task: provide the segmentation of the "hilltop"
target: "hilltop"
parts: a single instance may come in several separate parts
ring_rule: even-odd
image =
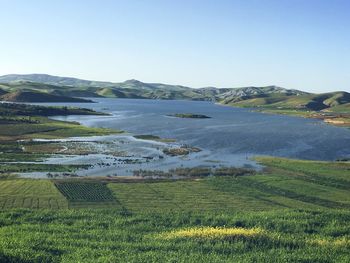
[[[5,83],[0,81],[0,89],[6,92],[27,91],[34,91],[43,92],[49,94],[62,96],[73,97],[99,97],[99,95],[95,93],[94,89],[90,90],[89,88],[83,88],[85,89],[75,87],[59,85],[54,85],[50,84],[18,80],[20,81],[14,81]]]
[[[98,86],[102,87],[107,86],[113,86],[113,83],[109,82],[95,81],[84,80],[76,78],[66,77],[62,77],[54,76],[46,74],[10,74],[8,75],[0,76],[0,82],[6,83],[11,82],[23,81],[50,84],[48,85],[67,86]]]
[[[134,98],[151,99],[169,99],[204,100],[219,101],[224,100],[231,101],[238,97],[242,97],[253,96],[261,94],[279,93],[283,94],[294,95],[306,94],[306,92],[295,90],[290,90],[275,86],[259,87],[227,88],[207,87],[196,89],[180,85],[174,85],[159,83],[147,83],[132,79],[117,83],[85,80],[74,78],[61,77],[42,74],[35,74],[21,75],[13,74],[11,75],[0,76],[0,88],[13,91],[27,89],[34,90],[38,90],[57,95],[67,96],[90,97]]]
[[[292,89],[286,89],[281,87],[275,86],[268,86],[264,87],[247,87],[231,89],[217,96],[217,100],[218,100],[225,104],[228,104],[250,99],[257,98],[261,98],[273,96],[277,95],[282,97],[295,96],[308,95],[309,93],[303,91]]]
[[[171,100],[176,99],[199,100],[208,100],[212,98],[204,96],[198,91],[185,86],[173,85],[169,85],[157,83],[145,83],[135,80],[129,80],[120,83],[108,84],[97,82],[84,81],[80,82],[68,82],[71,83],[80,83],[72,86],[59,84],[62,83],[67,83],[62,81],[33,82],[39,78],[20,77],[14,81],[14,77],[10,78],[6,78],[0,77],[0,89],[7,91],[29,90],[33,91],[33,90],[45,92],[49,94],[74,97],[99,97],[122,98],[154,99],[167,99]],[[83,87],[81,83],[87,83]]]

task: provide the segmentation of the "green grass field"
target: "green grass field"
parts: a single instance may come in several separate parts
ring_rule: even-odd
[[[122,180],[103,181],[87,179],[64,179],[51,180],[17,179],[11,178],[8,182],[19,182],[31,184],[42,182],[55,186],[71,205],[79,203],[79,207],[88,208],[92,205],[107,203],[119,209],[137,213],[167,211],[239,211],[243,210],[256,211],[274,209],[321,209],[325,208],[336,209],[350,209],[350,163],[344,162],[320,162],[293,160],[279,158],[261,157],[256,159],[268,167],[268,172],[238,177],[225,176],[219,177],[200,178],[187,180],[160,180],[156,181],[148,180],[144,181],[126,182]]]
[[[235,177],[225,176],[186,180],[163,180],[83,179],[48,180],[20,179],[0,179],[0,262],[350,262],[350,162],[319,162],[291,160],[281,158],[259,157],[258,161],[267,166],[266,171],[258,174]]]
[[[130,214],[109,209],[110,210],[21,210],[5,211],[0,214],[0,262],[7,262],[191,262],[349,262],[349,227],[350,213],[346,211],[287,211],[216,213],[186,213]],[[244,233],[239,236],[234,235],[224,236],[211,235],[210,231],[203,237],[177,235],[173,238],[167,238],[172,231],[179,233],[185,229],[193,232],[200,231],[200,226],[205,226],[215,230],[219,227],[231,230],[240,230]],[[262,234],[255,236],[243,235],[251,229],[259,229]]]
[[[51,181],[47,180],[16,179],[9,179],[5,180],[0,180],[0,209],[24,208],[39,209],[37,208],[46,209],[52,209],[67,208],[68,204],[67,200],[62,196],[58,190]]]

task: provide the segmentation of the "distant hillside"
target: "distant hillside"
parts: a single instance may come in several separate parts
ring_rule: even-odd
[[[293,96],[307,95],[309,93],[297,90],[285,89],[280,87],[274,86],[267,86],[265,87],[247,87],[232,89],[226,92],[219,94],[217,97],[218,100],[225,104],[233,103],[238,102],[243,100],[247,100],[255,98],[262,98],[269,97],[270,95]]]
[[[94,111],[90,109],[83,108],[67,107],[55,107],[41,106],[25,104],[5,102],[1,102],[0,105],[0,116],[55,116],[59,115],[63,116],[70,115],[107,115],[107,114]]]
[[[258,107],[282,109],[292,109],[318,111],[332,108],[345,109],[341,106],[350,102],[349,93],[345,92],[337,92],[321,94],[313,94],[293,89],[287,89],[276,86],[231,88],[227,88],[223,89],[214,87],[208,87],[197,89],[179,85],[173,85],[158,83],[146,83],[133,79],[118,83],[85,80],[74,78],[60,77],[43,74],[18,75],[14,74],[10,75],[0,76],[0,88],[3,92],[34,91],[46,92],[46,97],[42,96],[42,100],[58,101],[58,98],[49,96],[50,95],[60,96],[67,101],[67,97],[100,97],[123,98],[154,99],[165,99],[172,100],[176,99],[193,100],[209,100],[219,102],[223,104],[241,107]],[[15,97],[16,101],[20,101],[21,93],[13,95],[0,93],[0,95],[9,98]]]
[[[7,93],[0,96],[0,100],[2,101],[15,102],[77,102],[81,103],[92,102],[91,100],[87,100],[78,98],[74,98],[65,96],[54,95],[36,91],[17,91],[15,92]]]
[[[117,83],[110,87],[96,86],[62,86],[44,83],[39,83],[22,80],[17,80],[10,82],[0,84],[0,89],[2,89],[9,92],[22,90],[31,91],[35,90],[38,91],[42,91],[51,94],[64,96],[93,97],[129,98],[154,99],[169,99],[204,100],[211,100],[211,98],[205,96],[198,91],[187,87],[154,83],[144,83],[139,81],[133,80],[126,81],[121,83]]]
[[[15,81],[7,83],[0,83],[0,89],[1,89],[7,92],[26,91],[37,91],[55,95],[73,97],[99,97],[99,95],[95,93],[96,89],[87,87],[88,88],[81,88],[66,86],[59,86],[50,84],[25,81]]]
[[[331,110],[333,112],[338,113],[342,114],[340,113],[345,113],[349,114],[350,112],[350,103],[344,103],[346,104],[342,104],[337,106],[332,107]]]
[[[114,84],[110,82],[92,81],[79,79],[77,78],[65,77],[61,77],[44,74],[10,74],[8,75],[0,76],[0,82],[5,83],[21,81],[23,81],[41,83],[60,86],[101,86],[99,87],[106,86],[113,86]]]
[[[197,89],[179,85],[173,85],[158,83],[146,83],[133,79],[118,83],[83,80],[74,78],[59,77],[42,74],[18,75],[10,75],[0,76],[0,82],[4,83],[0,88],[13,91],[26,89],[27,90],[38,90],[57,95],[66,96],[93,97],[131,98],[154,99],[166,99],[171,100],[175,99],[196,100],[226,101],[223,103],[230,103],[253,96],[272,93],[280,93],[294,95],[305,94],[305,92],[294,90],[287,90],[276,86],[260,87],[230,88],[223,89],[214,87],[208,87]]]
[[[252,107],[283,109],[292,109],[301,110],[318,111],[328,109],[335,107],[339,107],[346,104],[350,103],[350,93],[344,92],[331,92],[333,93],[315,94],[303,93],[299,93],[295,95],[288,93],[266,93],[250,96],[239,96],[228,99],[227,97],[220,101],[223,104],[228,104],[233,106],[244,107]]]
[[[99,81],[94,81],[68,77],[63,77],[55,76],[44,74],[12,74],[8,75],[0,76],[0,83],[11,83],[12,85],[19,82],[38,83],[51,85],[58,86],[83,87],[102,88],[108,87],[113,88],[119,88],[138,89],[150,91],[157,89],[169,90],[180,91],[189,89],[191,88],[177,85],[171,85],[156,83],[146,83],[133,79],[118,83]]]

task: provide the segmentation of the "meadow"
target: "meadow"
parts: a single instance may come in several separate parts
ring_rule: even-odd
[[[350,247],[350,164],[346,162],[315,162],[266,157],[256,159],[268,168],[263,172],[236,177],[228,176],[195,177],[182,180],[164,179],[153,180],[149,179],[101,178],[81,178],[44,180],[24,179],[12,177],[0,180],[0,262],[7,262],[348,262]]]
[[[262,212],[190,213],[162,213],[130,214],[113,209],[103,210],[96,209],[90,210],[19,210],[5,211],[0,214],[0,262],[7,262],[349,262],[349,233],[348,222],[350,218],[350,212],[337,210],[327,211],[285,211],[285,210]]]

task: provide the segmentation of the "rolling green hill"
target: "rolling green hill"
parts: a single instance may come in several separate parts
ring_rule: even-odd
[[[14,91],[16,92],[12,92],[4,94],[0,96],[0,100],[4,101],[13,102],[74,102],[85,103],[92,102],[94,101],[78,98],[76,98],[65,96],[56,95],[42,92],[34,91]]]
[[[51,84],[31,82],[25,81],[13,81],[15,82],[4,83],[0,83],[0,89],[6,92],[29,91],[36,91],[54,95],[72,97],[100,97],[96,92],[97,88],[92,88],[88,87],[84,88],[76,87],[52,85]]]
[[[295,115],[307,117],[312,117],[324,119],[325,122],[340,126],[350,126],[350,93],[344,92],[330,92],[332,93],[316,94],[306,94],[292,95],[279,93],[263,94],[254,96],[238,97],[228,99],[226,98],[220,101],[223,104],[238,107],[254,108],[260,111],[273,113]]]
[[[123,98],[181,100],[198,100],[215,101],[225,105],[240,107],[256,108],[260,111],[321,118],[329,123],[346,126],[350,125],[350,93],[341,91],[321,94],[314,94],[293,89],[287,89],[276,86],[232,88],[224,88],[208,87],[197,89],[179,85],[173,85],[158,83],[145,83],[134,79],[117,83],[85,80],[73,78],[60,77],[41,74],[31,74],[29,75],[10,75],[0,76],[0,88],[1,92],[36,91],[44,92],[51,95],[74,97],[98,97]],[[11,96],[6,94],[1,94],[0,90],[0,96]],[[53,97],[47,97],[48,100]]]
[[[343,104],[332,107],[332,112],[341,113],[349,113],[350,111],[350,103],[347,103]]]
[[[278,93],[264,94],[259,95],[255,96],[243,97],[236,97],[229,99],[226,98],[221,101],[221,103],[230,105],[234,106],[247,107],[259,107],[287,109],[302,109],[306,110],[317,111],[339,106],[350,103],[350,93],[344,92],[334,92],[330,93],[318,94],[313,94],[291,95]]]
[[[8,75],[0,76],[0,82],[6,83],[13,82],[21,81],[28,82],[43,83],[51,85],[62,86],[78,86],[76,87],[82,86],[86,87],[87,86],[98,86],[102,87],[107,86],[113,86],[113,83],[109,82],[91,81],[87,80],[83,80],[75,78],[65,77],[61,77],[44,74],[10,74]]]
[[[294,90],[288,90],[277,86],[258,87],[228,88],[224,89],[211,87],[196,89],[179,85],[173,85],[158,83],[146,83],[133,79],[118,83],[95,81],[84,80],[73,78],[60,77],[41,74],[18,75],[14,74],[10,75],[0,76],[0,87],[6,91],[29,90],[38,90],[52,94],[66,96],[91,97],[135,98],[152,99],[166,99],[171,100],[175,99],[220,101],[223,100],[230,101],[242,98],[264,94],[277,93],[293,95],[307,94],[305,92]]]
[[[106,115],[106,114],[94,111],[90,109],[71,107],[53,107],[33,105],[13,103],[2,102],[0,105],[0,116],[55,116],[59,115],[63,116],[72,115]]]
[[[111,86],[107,86],[103,85],[99,86],[65,86],[57,84],[39,83],[20,80],[21,81],[14,81],[0,84],[0,89],[8,92],[23,91],[38,91],[45,92],[49,94],[73,97],[100,97],[123,98],[155,99],[176,99],[199,100],[208,100],[212,98],[203,95],[197,90],[181,86],[152,83],[145,83],[135,80],[131,80],[120,83],[116,83]]]

